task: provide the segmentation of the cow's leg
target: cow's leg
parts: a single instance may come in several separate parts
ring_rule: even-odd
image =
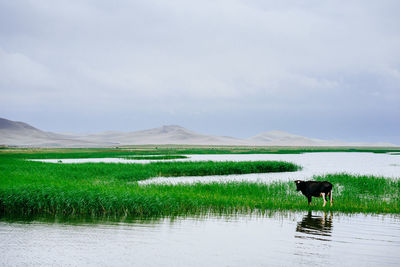
[[[329,192],[330,198],[330,206],[332,207],[333,204],[332,191]]]
[[[326,197],[325,193],[321,193],[321,195],[323,199],[324,203],[323,206],[324,208],[327,202],[326,199]]]
[[[311,204],[312,196],[307,196],[308,200],[308,204],[310,207]]]

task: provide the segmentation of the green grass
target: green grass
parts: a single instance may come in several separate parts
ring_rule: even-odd
[[[72,155],[76,153],[82,155],[91,151],[59,151],[45,153],[41,150],[37,153],[15,152],[0,153],[0,215],[33,215],[68,216],[72,215],[101,217],[102,216],[121,216],[144,217],[205,214],[210,212],[227,214],[281,210],[309,210],[306,198],[296,191],[294,182],[277,182],[269,184],[263,184],[242,182],[238,183],[220,183],[185,185],[152,185],[140,186],[137,181],[159,176],[217,175],[223,174],[292,171],[296,171],[299,167],[293,164],[282,162],[155,162],[147,164],[112,164],[106,163],[60,164],[27,161],[23,158],[53,157],[55,153]],[[312,210],[328,210],[351,213],[355,212],[374,213],[400,213],[400,181],[380,177],[354,176],[343,174],[315,177],[316,180],[327,180],[333,183],[334,206],[322,208],[322,199],[313,198]],[[98,149],[96,153],[115,153],[102,149]]]
[[[0,176],[1,186],[9,183],[13,184],[18,183],[21,179],[25,183],[33,182],[37,183],[66,182],[74,180],[83,181],[90,181],[92,180],[110,182],[115,180],[127,182],[133,182],[161,176],[165,177],[182,176],[224,175],[229,174],[261,173],[291,171],[297,171],[300,167],[292,163],[287,162],[271,161],[231,162],[214,162],[210,161],[196,162],[152,162],[148,164],[98,163],[62,164],[49,163],[10,159],[7,160],[3,159],[0,162]]]
[[[14,148],[0,149],[0,158],[20,158],[27,159],[31,158],[42,159],[56,159],[79,158],[96,158],[137,156],[154,155],[176,155],[199,154],[296,154],[316,152],[366,152],[377,153],[400,152],[400,148],[388,147],[266,147],[256,146],[252,147],[246,146],[207,146],[169,145],[153,146],[150,145],[146,146],[132,146],[117,148],[70,148],[66,149],[56,148]]]
[[[79,181],[75,180],[57,184],[41,184],[37,183],[21,184],[6,188],[0,187],[0,209],[2,214],[41,215],[45,214],[68,216],[72,215],[149,217],[213,213],[235,213],[264,212],[270,210],[309,210],[306,198],[296,191],[294,182],[278,182],[270,184],[262,184],[241,182],[237,183],[220,183],[185,185],[154,185],[140,186],[136,183],[128,183],[120,181],[107,182],[103,181]],[[342,174],[315,178],[319,180],[330,180],[334,185],[334,206],[322,208],[322,199],[313,199],[312,210],[328,210],[352,213],[356,212],[375,213],[399,213],[399,192],[400,182],[383,178],[346,175]]]
[[[141,199],[145,202],[152,198],[145,191],[141,192],[145,187],[138,186],[137,181],[159,176],[167,177],[180,176],[237,174],[292,171],[297,171],[300,167],[294,164],[286,162],[265,161],[243,162],[155,162],[147,164],[121,164],[99,163],[71,164],[58,164],[28,161],[11,157],[7,158],[3,157],[0,161],[0,214],[82,214],[112,214],[121,215],[121,209],[125,211],[125,204],[129,205],[136,201],[139,206]],[[132,206],[129,214],[135,216],[156,215],[160,212],[146,206],[146,210]]]
[[[187,156],[179,155],[162,155],[158,156],[154,155],[155,156],[151,155],[147,156],[120,156],[125,159],[136,160],[165,160],[180,159],[184,159],[188,158]]]

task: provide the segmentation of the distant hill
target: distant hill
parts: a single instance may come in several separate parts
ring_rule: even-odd
[[[79,138],[93,142],[117,142],[121,145],[127,145],[131,144],[133,145],[156,144],[192,144],[201,145],[205,144],[210,145],[241,145],[247,143],[243,140],[231,137],[223,137],[200,134],[177,125],[169,125],[141,131],[131,132],[106,132],[81,136]]]
[[[247,139],[255,144],[268,144],[280,146],[310,146],[333,145],[337,145],[340,143],[337,141],[332,141],[317,139],[308,138],[303,136],[295,135],[282,131],[269,131],[255,136]]]
[[[83,147],[96,146],[98,145],[85,141],[81,140],[71,139],[71,136],[54,133],[50,132],[46,132],[38,129],[26,123],[22,122],[13,121],[2,118],[0,118],[0,145],[14,146],[31,147]]]
[[[0,145],[31,147],[99,147],[123,145],[165,144],[209,145],[252,145],[261,146],[265,145],[272,146],[396,146],[389,143],[352,143],[330,140],[313,139],[280,131],[271,131],[263,133],[247,139],[242,139],[226,136],[217,136],[201,134],[184,128],[177,125],[169,125],[146,130],[131,132],[124,132],[112,131],[90,134],[61,134],[42,131],[26,123],[8,120],[0,117]]]

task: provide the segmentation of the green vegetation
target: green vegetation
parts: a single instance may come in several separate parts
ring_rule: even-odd
[[[149,199],[152,191],[146,191],[148,187],[138,186],[137,181],[159,176],[180,176],[238,174],[291,171],[295,171],[301,168],[293,163],[269,161],[241,162],[155,162],[147,164],[120,164],[98,163],[72,164],[58,164],[28,161],[17,158],[2,156],[0,160],[0,214],[22,214],[26,215],[33,214],[91,214],[95,215],[106,214],[122,215],[120,207],[133,216],[158,215],[154,209],[140,211],[134,206],[141,205],[140,201],[150,201],[149,205],[154,205]],[[127,210],[125,205],[132,206]],[[132,201],[139,201],[136,205]],[[155,200],[159,197],[154,194]]]
[[[170,215],[190,215],[211,213],[234,213],[263,212],[277,210],[309,210],[307,200],[301,193],[296,191],[294,182],[276,182],[269,184],[250,183],[246,182],[184,185],[139,185],[137,181],[159,176],[173,176],[210,175],[297,171],[299,166],[285,162],[154,162],[147,164],[114,164],[104,163],[60,164],[26,161],[25,158],[54,158],[54,155],[67,155],[77,158],[74,154],[83,155],[93,153],[120,155],[119,153],[103,149],[99,149],[94,152],[79,150],[60,150],[34,153],[30,150],[15,151],[11,153],[9,149],[0,151],[0,215],[57,215],[68,216],[72,215],[89,216],[115,216],[148,217]],[[322,208],[322,199],[313,198],[311,209],[318,210],[328,210],[344,212],[387,213],[400,213],[400,181],[378,177],[354,176],[343,174],[314,177],[318,180],[327,180],[334,184],[334,206]]]
[[[64,182],[46,184],[40,183],[20,184],[12,186],[0,186],[0,209],[2,214],[39,215],[51,214],[56,215],[123,216],[142,217],[201,214],[210,212],[217,213],[231,213],[264,212],[268,210],[309,210],[306,198],[296,191],[294,182],[276,182],[271,184],[241,183],[221,183],[186,185],[154,185],[140,186],[136,183],[129,183],[122,181],[96,181],[73,180]],[[346,212],[388,213],[400,213],[399,200],[400,182],[388,179],[373,177],[342,175],[332,175],[325,177],[317,177],[316,180],[330,180],[334,185],[334,206],[322,208],[322,199],[313,199],[312,210],[328,210]]]
[[[179,145],[162,145],[158,146],[144,145],[142,146],[133,146],[117,148],[77,148],[73,149],[49,148],[9,148],[0,150],[0,158],[22,158],[27,159],[31,158],[40,159],[56,159],[79,158],[95,158],[118,157],[126,157],[142,155],[142,156],[151,155],[167,155],[208,154],[295,154],[317,152],[366,152],[377,153],[400,152],[400,148],[388,147],[301,147],[266,147],[256,146],[252,147],[248,146],[201,146]]]
[[[25,184],[34,183],[41,183],[44,185],[51,183],[61,183],[75,181],[89,182],[94,181],[100,181],[108,183],[113,181],[134,182],[155,177],[192,176],[217,175],[234,174],[261,173],[291,171],[297,171],[300,167],[294,164],[286,162],[268,161],[238,162],[214,162],[210,161],[200,162],[154,162],[147,164],[84,163],[78,164],[59,164],[17,160],[9,159],[11,160],[2,160],[0,166],[0,188],[7,184],[14,185],[21,183]]]
[[[123,156],[121,157],[125,159],[136,160],[163,160],[180,159],[184,159],[188,158],[187,156],[179,155],[166,155],[154,156],[150,155],[148,156]]]

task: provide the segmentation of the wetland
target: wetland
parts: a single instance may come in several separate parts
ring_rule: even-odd
[[[400,181],[400,156],[377,149],[373,151],[301,151],[292,150],[287,154],[250,148],[224,149],[175,148],[171,150],[139,147],[114,150],[101,149],[85,150],[1,150],[0,155],[0,251],[2,255],[0,265],[99,265],[176,266],[311,265],[371,265],[396,266],[400,258],[397,252],[400,246]],[[334,185],[334,206],[322,208],[322,199],[314,199],[312,206],[308,207],[306,199],[296,190],[293,181],[301,177],[305,179],[328,180]],[[94,161],[76,163],[76,159]],[[105,162],[118,159],[128,162]],[[46,160],[47,162],[30,161],[31,159]],[[158,158],[144,159],[149,156]]]

